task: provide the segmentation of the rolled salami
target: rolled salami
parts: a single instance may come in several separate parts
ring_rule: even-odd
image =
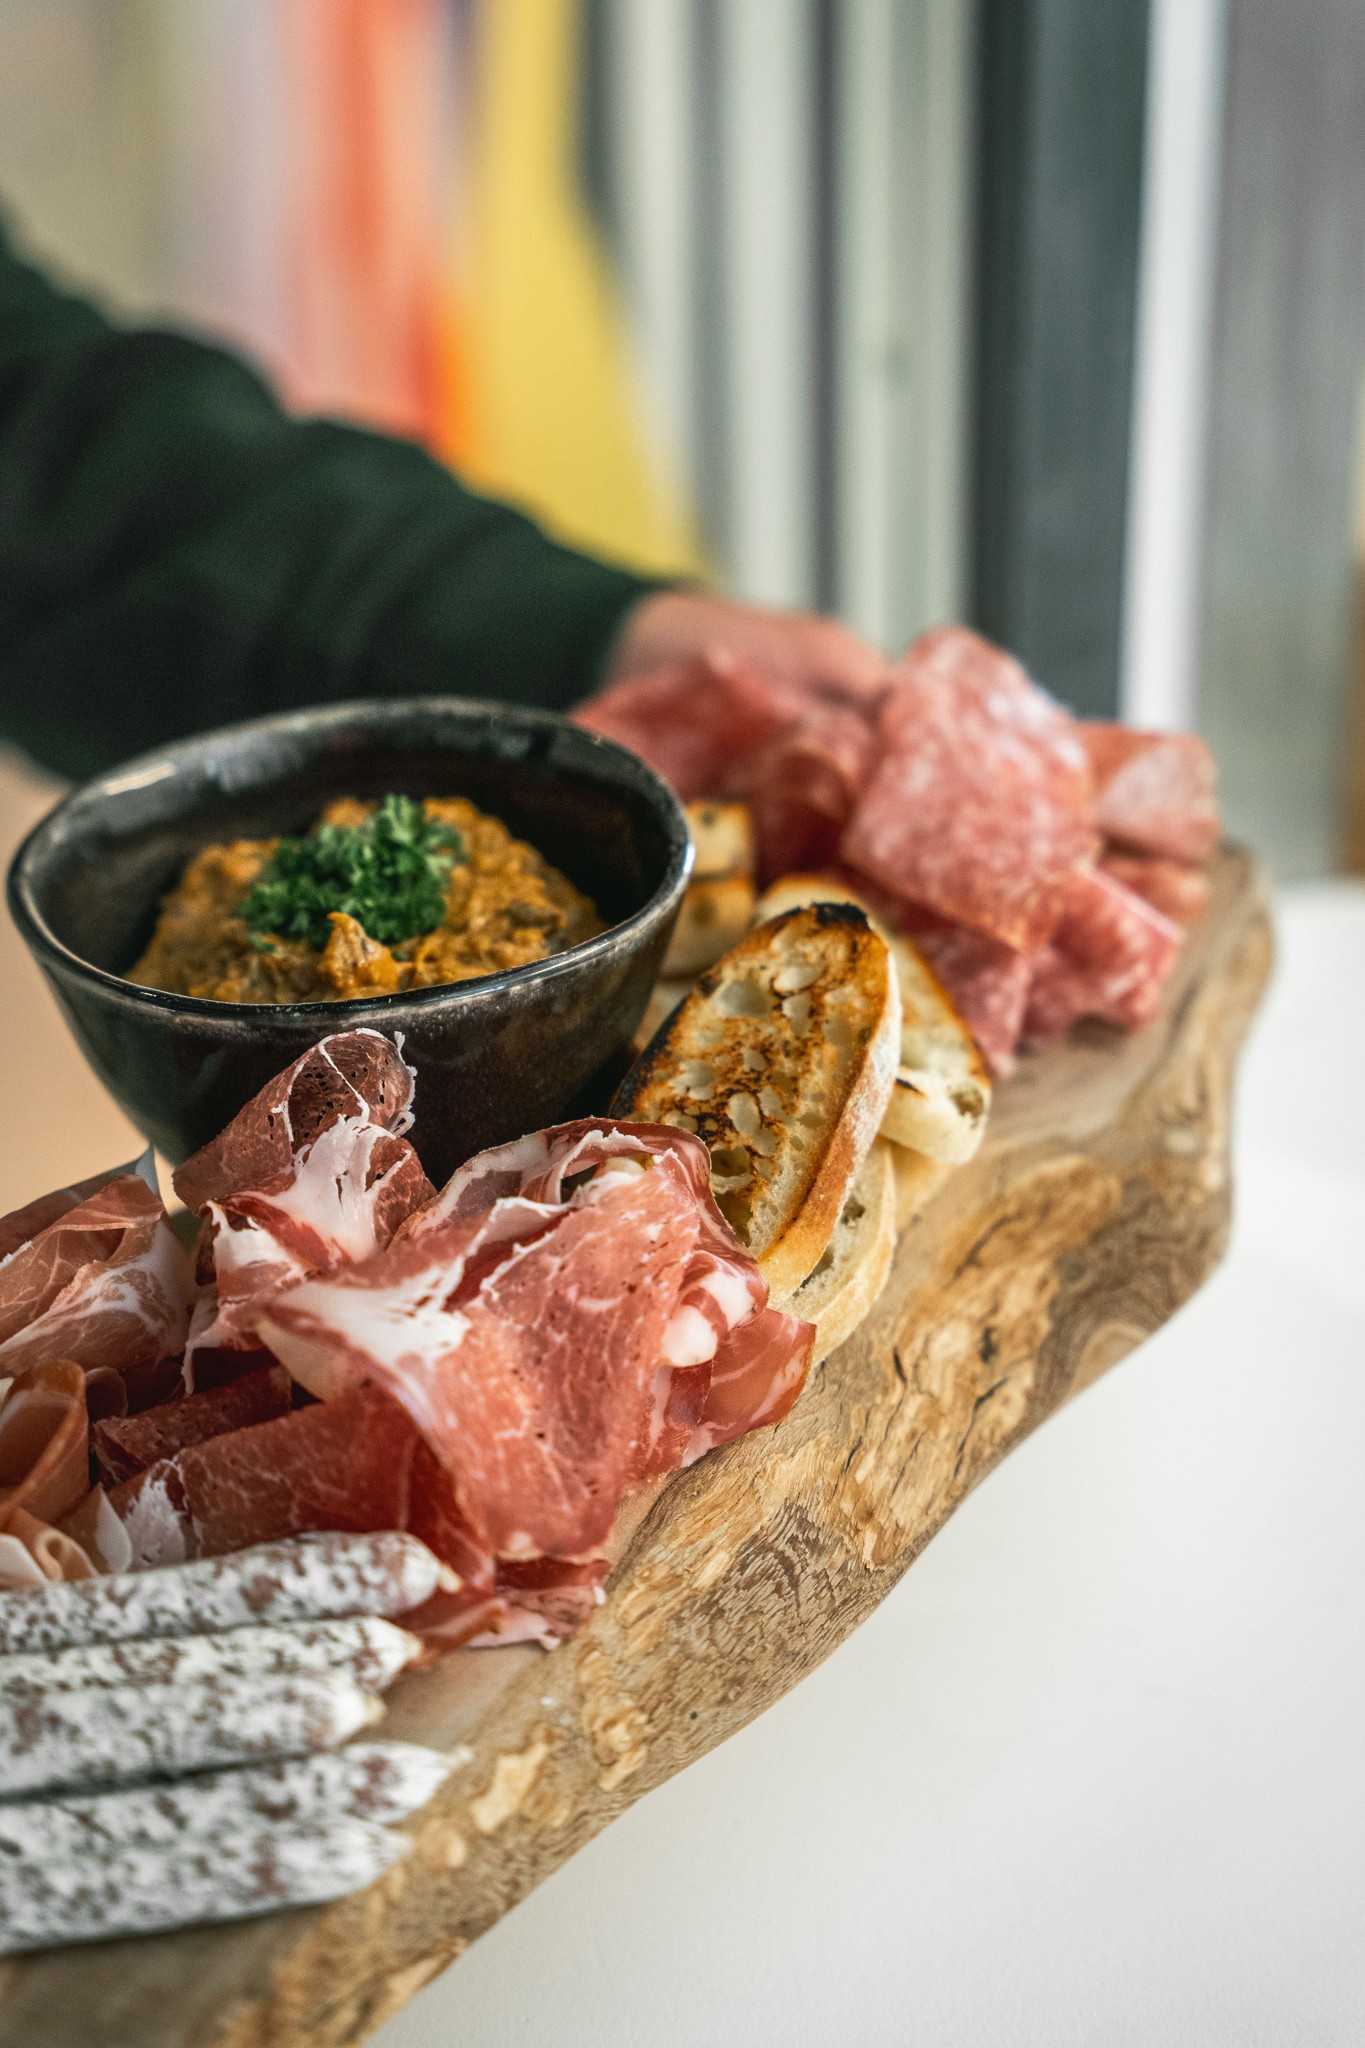
[[[458,1590],[459,1579],[416,1538],[401,1532],[312,1534],[187,1564],[0,1594],[0,1653],[23,1653],[149,1637],[164,1638],[219,1631],[251,1623],[279,1624],[358,1615],[396,1616],[420,1604],[438,1589]]]
[[[143,1778],[292,1755],[333,1747],[382,1716],[383,1707],[343,1673],[327,1672],[264,1680],[202,1679],[192,1684],[98,1689],[0,1705],[0,1791],[7,1795],[133,1782]]]
[[[449,1760],[433,1751],[408,1743],[380,1741],[352,1743],[343,1749],[256,1766],[205,1773],[170,1784],[96,1794],[0,1802],[0,1870],[11,1860],[48,1861],[90,1856],[101,1858],[121,1849],[200,1847],[219,1836],[247,1834],[266,1826],[302,1829],[349,1817],[385,1825],[402,1819],[426,1803],[453,1769]]]
[[[344,1819],[302,1830],[262,1828],[191,1847],[123,1850],[106,1860],[85,1859],[51,1863],[0,1863],[0,1953],[239,1918],[342,1896],[370,1884],[410,1848],[407,1839],[364,1820]]]
[[[357,1617],[284,1626],[243,1627],[216,1634],[79,1646],[56,1652],[0,1656],[0,1705],[89,1689],[138,1685],[182,1685],[206,1678],[259,1679],[326,1670],[345,1671],[367,1692],[382,1692],[422,1651],[417,1637],[380,1618]]]

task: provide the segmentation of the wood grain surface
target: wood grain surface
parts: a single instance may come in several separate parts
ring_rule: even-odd
[[[360,2041],[617,1813],[761,1712],[822,1660],[875,1607],[971,1488],[1030,1430],[1163,1323],[1208,1275],[1225,1243],[1230,1208],[1229,1105],[1237,1052],[1270,965],[1270,936],[1262,882],[1248,857],[1229,851],[1219,861],[1212,909],[1193,937],[1158,1023],[1134,1038],[1096,1027],[1032,1061],[1002,1090],[979,1159],[954,1174],[901,1241],[888,1289],[865,1325],[821,1366],[787,1421],[716,1453],[635,1508],[603,1606],[580,1638],[548,1656],[527,1648],[461,1653],[394,1690],[386,1732],[432,1743],[462,1759],[444,1792],[410,1823],[414,1854],[362,1896],[245,1925],[51,1953],[0,1964],[0,2041],[51,2048],[295,2048]]]

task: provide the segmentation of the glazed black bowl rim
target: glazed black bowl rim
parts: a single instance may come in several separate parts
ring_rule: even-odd
[[[692,866],[693,850],[681,804],[667,783],[639,757],[615,742],[539,708],[447,695],[357,699],[234,723],[149,751],[79,784],[58,801],[27,833],[12,859],[7,878],[7,898],[14,921],[30,947],[90,983],[142,1008],[224,1021],[260,1019],[262,1012],[285,1021],[430,1006],[443,1001],[528,987],[563,971],[566,963],[588,963],[619,948],[623,936],[656,920],[674,897],[679,899]],[[570,729],[602,756],[619,758],[630,767],[668,825],[671,844],[662,879],[650,898],[628,917],[564,951],[521,966],[420,989],[304,1003],[250,1004],[179,994],[140,985],[85,960],[55,935],[34,898],[29,868],[33,852],[70,808],[134,787],[171,776],[210,749],[251,737],[414,716],[424,711],[481,715],[544,731]]]

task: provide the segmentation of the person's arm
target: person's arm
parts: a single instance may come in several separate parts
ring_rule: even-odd
[[[474,495],[417,447],[339,423],[290,419],[258,376],[233,354],[170,331],[125,331],[18,259],[0,231],[0,734],[58,773],[82,776],[178,735],[270,711],[350,696],[452,693],[565,709],[597,687],[626,615],[647,614],[652,583],[554,544],[518,512]]]

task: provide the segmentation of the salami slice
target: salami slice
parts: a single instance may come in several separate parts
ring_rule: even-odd
[[[212,1678],[184,1685],[92,1689],[70,1694],[50,1693],[33,1700],[0,1702],[0,1782],[8,1795],[135,1782],[149,1777],[293,1755],[335,1747],[382,1716],[382,1705],[345,1674],[328,1670],[271,1679]]]
[[[573,722],[613,740],[641,756],[671,784],[683,801],[720,794],[732,773],[753,754],[802,721],[810,700],[796,686],[778,683],[726,653],[719,651],[672,662],[604,691],[571,714]]]
[[[1096,849],[1090,768],[1070,715],[1032,684],[1017,663],[970,632],[947,627],[921,637],[904,656],[879,719],[873,771],[842,840],[842,857],[851,867],[901,898],[1020,950],[1034,949],[1049,937],[1059,913],[1063,883]]]
[[[1109,849],[1103,856],[1101,866],[1107,874],[1177,924],[1188,927],[1198,922],[1207,908],[1211,891],[1210,879],[1203,869],[1160,857],[1127,854],[1117,849]]]
[[[994,1074],[1004,1077],[1012,1071],[1023,1024],[1033,970],[1031,956],[1020,953],[983,933],[911,913],[898,921],[938,976]]]
[[[416,1537],[390,1530],[376,1533],[313,1535],[159,1571],[131,1572],[0,1596],[0,1653],[51,1651],[75,1645],[180,1636],[224,1630],[250,1623],[281,1624],[363,1614],[397,1617],[420,1605],[439,1589],[456,1590],[455,1578]]]
[[[409,1841],[364,1820],[317,1821],[305,1829],[256,1828],[203,1845],[151,1849],[127,1848],[107,1859],[12,1865],[0,1860],[0,1952],[7,1953],[239,1918],[340,1897],[371,1884],[412,1848]]]
[[[873,723],[868,714],[849,706],[821,705],[808,712],[795,729],[774,741],[731,771],[725,794],[747,802],[752,816],[760,877],[764,885],[786,873],[824,868],[836,860],[841,837],[871,771],[875,743]]]
[[[1043,1044],[1059,1036],[1077,1019],[1089,1015],[1131,1030],[1151,1022],[1184,938],[1179,927],[1100,869],[1086,869],[1068,882],[1063,915],[1053,941],[1035,960],[1024,1030],[1029,1041]]]
[[[452,1761],[428,1749],[400,1742],[351,1742],[340,1750],[202,1774],[176,1782],[113,1792],[0,1802],[0,1869],[8,1857],[40,1862],[107,1855],[124,1848],[202,1847],[222,1837],[271,1828],[302,1828],[351,1817],[383,1826],[403,1819],[430,1799],[452,1770]]]
[[[1096,785],[1096,822],[1106,835],[1133,850],[1188,864],[1199,864],[1215,852],[1220,831],[1214,758],[1206,743],[1195,735],[1139,732],[1121,725],[1096,721],[1083,723],[1078,731],[1089,756]]]

